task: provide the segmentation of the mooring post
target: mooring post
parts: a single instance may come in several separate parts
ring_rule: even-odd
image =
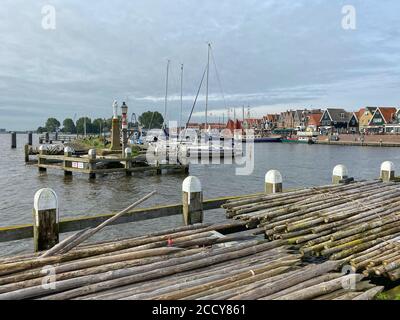
[[[58,201],[56,193],[51,188],[44,188],[39,190],[35,193],[34,200],[33,218],[34,218],[33,226],[34,236],[34,251],[36,252],[50,249],[52,247],[58,243],[59,239],[59,230],[58,207]]]
[[[66,165],[70,163],[71,162],[64,159],[67,157],[71,157],[72,155],[73,150],[72,149],[70,146],[66,146],[64,149],[64,157],[63,162],[64,176],[72,176],[72,171],[67,170],[70,166]]]
[[[348,179],[348,172],[347,168],[343,165],[339,164],[334,167],[332,174],[332,183],[335,184],[339,184]]]
[[[28,163],[29,161],[29,144],[25,144],[24,147],[24,155],[25,163]]]
[[[131,158],[132,154],[132,149],[129,147],[128,147],[124,149],[126,160],[125,162],[126,174],[128,176],[132,175],[132,172],[129,170],[132,166],[132,162]]]
[[[182,192],[183,214],[184,225],[189,225],[203,222],[203,196],[201,182],[196,176],[190,176],[185,178],[182,184]]]
[[[91,149],[88,151],[89,163],[89,178],[91,179],[95,179],[96,177],[96,173],[91,171],[96,170],[96,151],[95,149]]]
[[[280,172],[276,170],[271,170],[266,173],[265,178],[265,193],[269,194],[282,192],[282,185],[283,181],[282,176]]]
[[[33,137],[32,139],[33,135],[32,132],[28,132],[28,145],[31,146],[32,146],[33,142]]]
[[[389,161],[386,161],[381,164],[380,177],[381,180],[385,182],[393,181],[395,178],[395,167],[393,162]]]
[[[38,164],[38,168],[39,172],[46,172],[47,169],[44,167],[40,167],[41,164],[45,164],[46,163],[46,159],[43,157],[41,156],[45,156],[47,153],[47,146],[45,145],[40,145],[39,147]]]
[[[15,149],[17,145],[16,134],[16,132],[11,132],[11,148]]]

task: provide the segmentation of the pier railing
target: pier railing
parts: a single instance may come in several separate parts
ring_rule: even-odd
[[[156,206],[148,208],[142,208],[133,210],[116,220],[112,225],[115,225],[159,218],[183,214],[183,204],[172,204],[168,205]],[[112,213],[90,216],[66,218],[59,221],[59,232],[62,233],[81,230],[90,227],[94,227],[108,219],[115,214]],[[7,227],[0,227],[0,242],[4,242],[32,238],[33,236],[33,224],[25,224],[23,225],[19,225]],[[203,201],[203,210],[211,210],[220,208],[227,200],[231,200],[237,198],[246,197],[242,195],[243,196],[231,196],[216,198]],[[255,194],[247,196],[254,196]]]

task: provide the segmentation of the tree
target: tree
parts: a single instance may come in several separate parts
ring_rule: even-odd
[[[101,134],[103,132],[105,124],[104,120],[100,118],[98,118],[94,120],[93,119],[92,128],[91,132],[95,134]]]
[[[92,130],[92,123],[90,118],[86,117],[82,117],[78,119],[76,123],[76,130],[78,134],[84,134],[85,132],[85,118],[86,120],[86,133],[90,133]]]
[[[37,133],[40,134],[46,132],[46,128],[41,126],[39,126],[37,130]]]
[[[63,132],[68,133],[72,133],[72,134],[76,133],[76,127],[74,121],[70,118],[66,118],[63,122]]]
[[[54,132],[58,130],[60,126],[60,122],[55,118],[48,118],[46,122],[45,127],[47,132]]]
[[[143,127],[147,129],[148,128],[152,129],[153,128],[161,128],[164,122],[163,116],[158,112],[156,112],[148,111],[143,113],[143,114],[139,116],[138,120]]]

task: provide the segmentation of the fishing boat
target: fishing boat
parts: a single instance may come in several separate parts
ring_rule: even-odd
[[[283,138],[282,137],[281,142],[286,143],[293,143],[310,144],[314,144],[315,142],[314,138],[313,137],[301,136],[291,136],[293,137],[289,137]]]

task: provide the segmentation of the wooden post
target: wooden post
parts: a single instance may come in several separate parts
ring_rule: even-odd
[[[386,161],[381,164],[380,177],[384,182],[388,182],[394,180],[395,178],[395,170],[394,163],[390,161]]]
[[[65,160],[65,157],[71,157],[72,155],[72,151],[73,151],[71,147],[69,146],[68,146],[64,148],[64,157],[63,164],[64,172],[64,176],[72,177],[72,171],[67,170],[69,166],[70,165],[66,165],[70,162]]]
[[[89,164],[89,168],[90,172],[89,175],[89,179],[95,179],[96,177],[96,173],[91,171],[96,169],[96,150],[94,149],[90,149],[88,152],[89,160],[90,160]]]
[[[203,196],[201,184],[200,180],[194,176],[189,176],[183,181],[182,186],[182,192],[183,214],[184,225],[189,225],[203,222]]]
[[[43,167],[40,167],[39,165],[47,163],[45,159],[40,156],[42,156],[47,154],[47,146],[45,145],[40,145],[39,147],[38,164],[39,167],[38,168],[39,172],[46,172],[47,169]]]
[[[33,140],[32,136],[33,136],[32,132],[28,132],[28,145],[31,146],[32,146],[33,142]]]
[[[51,188],[44,188],[37,191],[34,197],[34,203],[33,216],[34,220],[33,224],[34,232],[34,251],[36,252],[49,249],[58,243],[59,239],[59,230],[58,207],[58,202],[56,193]]]
[[[24,155],[25,163],[28,163],[29,161],[29,144],[25,144],[24,149]]]
[[[335,166],[333,170],[332,177],[332,183],[334,184],[338,184],[343,180],[349,179],[348,178],[348,172],[347,168],[343,165],[339,164],[340,165]]]
[[[16,136],[16,132],[11,132],[11,148],[14,149],[16,148],[17,144]]]
[[[266,173],[265,178],[265,193],[269,194],[282,192],[282,183],[283,181],[282,176],[280,172],[276,170],[271,170]]]
[[[132,154],[132,149],[130,147],[126,147],[124,151],[126,159],[125,163],[126,173],[127,176],[131,176],[132,174],[133,173],[129,170],[132,166],[132,162],[130,158],[131,158]]]

